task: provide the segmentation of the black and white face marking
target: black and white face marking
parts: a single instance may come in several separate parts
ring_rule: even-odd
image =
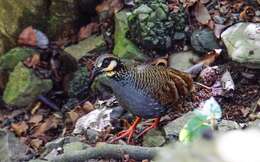
[[[113,55],[105,54],[106,55],[102,55],[97,58],[95,63],[94,68],[92,72],[92,77],[98,76],[97,75],[102,73],[106,73],[110,75],[112,74],[111,72],[115,73],[114,72],[116,68],[117,68],[119,64],[119,60],[114,56]]]

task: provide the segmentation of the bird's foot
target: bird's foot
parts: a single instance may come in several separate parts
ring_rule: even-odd
[[[160,118],[155,118],[153,122],[154,123],[151,123],[149,127],[148,127],[143,131],[139,134],[138,134],[137,138],[141,137],[142,136],[150,130],[154,128],[157,128],[159,124],[160,120]]]
[[[110,141],[112,142],[110,143],[114,143],[114,142],[119,140],[120,139],[125,138],[123,137],[128,137],[127,143],[130,143],[132,137],[136,129],[137,124],[140,123],[141,119],[140,117],[137,117],[132,126],[130,126],[130,128],[126,130],[124,130],[118,133],[117,137],[116,137]]]
[[[127,129],[129,130],[125,130],[118,133],[117,137],[116,137],[110,141],[112,142],[110,143],[114,143],[114,142],[119,140],[125,137],[128,137],[127,143],[130,143],[132,137],[135,131],[135,129],[131,128]]]

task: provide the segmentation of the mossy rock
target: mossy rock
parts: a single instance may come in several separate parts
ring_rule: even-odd
[[[3,99],[6,104],[13,106],[17,106],[22,107],[27,105],[31,103],[42,93],[49,91],[52,87],[52,81],[50,80],[44,80],[39,78],[34,74],[32,69],[29,69],[23,65],[24,64],[20,62],[15,68],[13,72],[10,74],[9,78],[9,82],[8,82],[5,90],[3,95]]]
[[[12,49],[8,52],[2,56],[0,58],[0,71],[11,72],[14,68],[19,62],[24,60],[33,54],[34,50],[27,48],[22,48],[19,47]]]
[[[92,35],[86,39],[81,41],[77,44],[69,46],[66,49],[65,47],[65,51],[75,58],[77,60],[78,60],[89,53],[89,52],[94,51],[101,51],[106,48],[106,43],[103,36],[101,35]]]
[[[228,55],[232,60],[240,63],[250,68],[256,69],[260,69],[260,36],[259,29],[260,23],[238,23],[228,28],[221,34],[221,38],[225,45],[227,49]]]
[[[68,86],[68,94],[69,98],[66,103],[66,104],[63,105],[63,109],[65,110],[69,110],[73,108],[81,101],[85,99],[88,95],[90,81],[89,78],[89,73],[86,67],[82,66],[84,67],[80,67],[73,75],[73,76],[72,80],[69,81]]]
[[[127,12],[125,11],[121,11],[115,15],[115,35],[114,33],[115,45],[113,51],[113,53],[117,56],[121,58],[130,59],[140,60],[142,61],[146,59],[146,58],[135,44],[128,39],[126,38],[126,34],[128,31],[129,30],[127,18]]]
[[[178,12],[171,12],[169,8],[166,0],[139,0],[131,12],[127,19],[128,20],[129,28],[128,36],[132,41],[141,46],[141,48],[148,50],[156,51],[156,53],[161,53],[165,54],[164,50],[165,51],[173,47],[174,42],[176,38],[180,39],[185,39],[184,31],[186,24],[186,16],[183,8],[181,4]],[[177,34],[175,37],[175,32],[183,33],[181,38]]]
[[[213,32],[209,29],[205,28],[206,29],[198,30],[194,31],[191,36],[191,45],[195,51],[201,54],[204,54],[213,50],[216,49],[220,48],[218,44],[217,40]]]
[[[16,45],[17,38],[20,32],[26,27],[30,25],[35,26],[40,30],[44,30],[47,26],[46,21],[46,17],[48,10],[48,1],[44,0],[21,0],[23,1],[17,0],[1,0],[0,3],[0,31],[1,39],[4,40],[4,45],[5,49],[10,49],[10,47],[12,47]]]

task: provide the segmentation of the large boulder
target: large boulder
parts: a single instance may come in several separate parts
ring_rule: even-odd
[[[227,49],[229,57],[233,60],[243,64],[251,68],[255,68],[260,69],[260,31],[259,33],[260,27],[260,23],[238,23],[234,25],[225,30],[221,35],[221,39],[222,39]]]
[[[20,107],[25,106],[31,103],[42,93],[49,91],[52,87],[52,81],[46,79],[46,80],[38,78],[34,73],[32,69],[29,69],[24,66],[23,63],[20,62],[15,68],[13,72],[10,74],[8,83],[7,84],[3,95],[3,99],[6,104],[13,106],[18,106]]]
[[[36,26],[38,29],[43,30],[47,27],[45,21],[48,10],[48,1],[44,0],[26,0],[22,1],[12,0],[1,0],[0,3],[0,38],[4,45],[4,49],[8,49],[16,44],[16,41],[19,33],[26,27],[30,25]]]

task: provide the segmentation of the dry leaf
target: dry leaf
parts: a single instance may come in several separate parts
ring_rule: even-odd
[[[83,104],[83,108],[85,111],[87,113],[95,109],[94,108],[94,107],[92,103],[88,101],[87,101]]]
[[[79,40],[82,40],[87,38],[93,33],[98,31],[98,26],[100,26],[96,23],[92,22],[93,23],[89,23],[88,25],[81,27],[80,31],[79,32]]]
[[[58,119],[53,116],[50,116],[49,118],[45,120],[45,122],[38,127],[35,132],[34,135],[35,136],[43,135],[45,133],[49,130],[55,128],[57,128],[59,121]]]
[[[180,1],[183,5],[185,7],[189,7],[194,5],[198,0],[180,0]]]
[[[30,27],[25,28],[21,33],[18,38],[18,44],[24,45],[35,46],[36,46],[37,42],[37,39],[35,31],[34,31],[32,26],[28,26]]]
[[[79,114],[73,111],[71,111],[67,113],[70,121],[73,123],[75,123],[80,116]]]
[[[30,123],[37,125],[43,120],[43,116],[39,114],[38,114],[31,116],[30,120],[27,122]]]
[[[32,67],[34,70],[40,63],[40,55],[38,53],[34,53],[32,56],[32,57],[29,58],[24,61],[24,64],[28,67]]]
[[[104,0],[102,3],[96,6],[96,11],[99,13],[108,11],[111,14],[116,13],[121,10],[124,6],[123,2],[121,1],[123,0]]]
[[[23,121],[19,123],[12,124],[11,127],[14,131],[17,136],[20,136],[26,134],[27,131],[29,127],[26,122]]]
[[[208,66],[215,62],[216,60],[219,56],[222,51],[221,49],[215,49],[214,51],[208,52],[202,60],[202,61],[199,62],[202,63],[203,63],[203,64]]]
[[[245,21],[249,21],[253,20],[253,19],[255,16],[256,15],[253,7],[249,6],[246,6],[242,12],[240,14],[240,20]]]
[[[150,64],[153,65],[159,66],[163,66],[167,67],[168,66],[168,62],[167,59],[163,58],[159,58],[155,60]]]
[[[43,141],[39,139],[32,139],[30,143],[30,145],[33,149],[34,147],[34,150],[39,150],[39,148],[43,145]]]
[[[199,23],[204,24],[202,25],[207,25],[209,21],[211,18],[211,16],[209,14],[208,9],[204,6],[205,5],[199,2],[197,2],[195,6],[195,10],[194,11],[195,17]]]

